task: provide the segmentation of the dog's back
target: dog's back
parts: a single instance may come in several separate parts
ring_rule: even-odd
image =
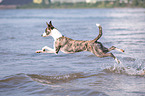
[[[60,51],[64,52],[65,53],[72,53],[84,51],[89,51],[93,53],[92,49],[93,50],[94,49],[99,52],[103,52],[107,53],[108,51],[108,49],[107,48],[103,46],[101,42],[97,42],[97,39],[96,41],[92,40],[88,41],[78,40],[74,40],[70,38],[63,36],[59,38],[58,38],[55,43],[56,48],[57,46],[60,47]],[[93,48],[94,47],[96,48]]]

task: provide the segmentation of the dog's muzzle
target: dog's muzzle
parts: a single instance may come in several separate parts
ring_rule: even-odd
[[[46,37],[46,33],[45,32],[40,36],[45,37]]]

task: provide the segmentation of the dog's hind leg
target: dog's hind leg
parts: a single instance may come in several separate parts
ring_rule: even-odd
[[[104,57],[113,57],[115,61],[119,64],[121,62],[111,53],[105,53],[100,50],[95,50],[95,48],[93,48],[93,52],[96,56],[101,58]]]
[[[115,61],[119,64],[120,64],[120,61],[111,53],[108,53],[100,55],[103,57],[109,57],[107,56],[112,57],[113,57]]]
[[[120,52],[124,52],[124,50],[122,49],[117,48],[113,46],[107,49],[109,50],[107,51],[116,50]]]

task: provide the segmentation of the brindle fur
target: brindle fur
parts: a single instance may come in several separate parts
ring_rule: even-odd
[[[104,47],[101,43],[101,42],[96,41],[92,40],[93,41],[88,41],[74,40],[64,36],[63,36],[59,38],[55,41],[55,47],[57,55],[59,51],[60,50],[65,53],[74,53],[84,51],[88,51],[94,54],[98,57],[105,57],[110,56],[114,58],[115,60],[115,56],[111,53],[106,53],[108,52],[115,49],[116,48],[112,46],[112,47],[108,49],[109,48]]]
[[[61,51],[65,53],[74,53],[84,51],[88,51],[94,54],[98,57],[107,57],[109,56],[114,58],[119,64],[119,60],[117,60],[117,58],[111,53],[106,53],[112,50],[116,50],[115,49],[120,51],[123,52],[124,52],[124,50],[116,48],[117,47],[112,46],[111,48],[107,48],[103,46],[101,42],[98,42],[98,40],[102,35],[102,28],[99,24],[98,28],[99,26],[99,34],[94,40],[86,41],[78,40],[74,40],[70,38],[63,36],[60,37],[55,40],[54,45],[55,49],[54,47],[54,52],[51,53],[56,53],[57,55],[59,51]],[[47,50],[44,49],[48,49],[50,48],[45,48],[47,47],[43,48],[43,50],[36,51],[36,53],[50,53],[52,52],[48,52]],[[54,29],[53,25],[51,24],[51,20],[49,24],[47,22],[48,27],[46,28],[50,30],[50,31]]]

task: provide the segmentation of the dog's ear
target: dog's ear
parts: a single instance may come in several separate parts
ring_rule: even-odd
[[[49,27],[50,26],[46,21],[47,26]]]
[[[49,23],[51,29],[54,29],[54,25],[53,27],[51,20]]]
[[[52,22],[50,20],[49,25],[52,26]]]

